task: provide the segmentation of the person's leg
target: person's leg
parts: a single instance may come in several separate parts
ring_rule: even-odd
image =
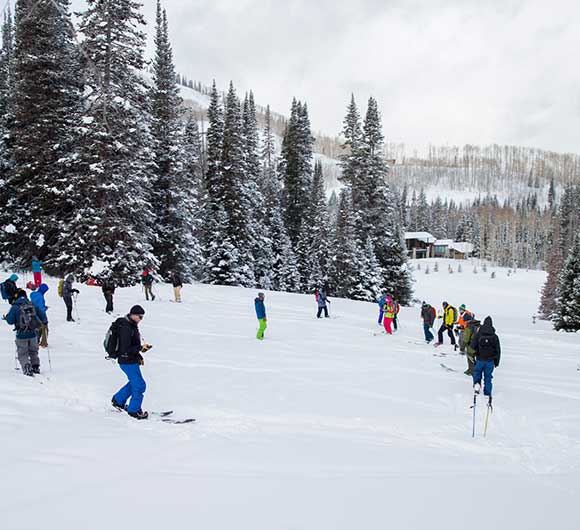
[[[28,352],[30,363],[32,367],[34,372],[39,373],[40,371],[39,346],[38,338],[28,339]]]
[[[445,330],[446,329],[446,325],[444,324],[442,324],[438,331],[438,342],[442,344],[443,342],[443,333]]]
[[[387,334],[392,335],[392,323],[393,319],[392,318],[384,317],[385,327]]]
[[[492,396],[492,389],[493,383],[492,385],[494,367],[494,363],[491,361],[485,361],[483,370],[484,374],[484,395],[488,396]]]
[[[322,307],[319,307],[317,313],[317,318],[321,318],[322,312]]]
[[[398,331],[398,320],[396,315],[393,320],[393,326],[395,331]]]
[[[475,386],[475,384],[479,384],[481,385],[482,376],[484,368],[484,363],[481,361],[476,361],[475,366],[473,372],[473,382]]]
[[[465,346],[463,338],[464,332],[464,330],[459,331],[458,340],[459,348],[461,353],[465,353]]]
[[[384,316],[384,312],[381,308],[379,312],[378,323],[380,325],[382,325]]]
[[[41,285],[42,281],[42,276],[40,272],[34,272],[33,275],[34,280],[33,280],[35,285],[38,287]]]
[[[72,298],[66,297],[68,298],[63,298],[67,311],[67,321],[69,321],[73,320],[72,317],[72,313],[73,307]]]
[[[257,339],[262,340],[264,337],[265,330],[267,329],[267,323],[266,319],[259,319],[259,329],[257,335]]]
[[[325,318],[329,318],[328,306],[324,306],[324,310]]]
[[[31,375],[31,365],[29,356],[28,351],[28,340],[16,339],[15,344],[16,342],[17,357],[21,367],[22,371],[25,375]]]
[[[150,286],[146,285],[144,285],[144,289],[147,302],[149,300],[149,296]]]
[[[130,390],[130,400],[126,411],[131,414],[141,410],[143,399],[143,395],[146,390],[146,384],[142,376],[139,364],[128,364],[126,365],[120,365],[121,369],[125,372],[129,380]],[[121,389],[121,395],[118,397],[123,397],[122,391],[126,388]],[[120,404],[124,404],[116,399],[115,399]]]
[[[456,345],[455,335],[452,328],[448,326],[447,328],[449,339],[450,337],[451,345]]]
[[[430,327],[428,323],[423,323],[425,338],[426,342],[431,342],[434,338],[433,334],[431,332]]]

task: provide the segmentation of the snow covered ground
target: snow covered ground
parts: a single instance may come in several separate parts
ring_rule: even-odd
[[[422,344],[418,307],[402,309],[400,333],[392,337],[377,334],[376,305],[334,299],[331,319],[316,321],[313,297],[268,292],[269,327],[266,342],[255,341],[254,291],[198,285],[185,287],[183,305],[170,303],[170,286],[157,287],[163,300],[145,303],[140,288],[124,289],[116,295],[116,308],[122,312],[138,301],[148,310],[141,327],[144,339],[153,344],[143,371],[148,384],[144,407],[149,410],[175,409],[175,417],[197,417],[196,424],[170,425],[153,420],[139,422],[109,408],[110,397],[125,382],[119,367],[105,360],[101,340],[112,318],[103,313],[104,301],[97,287],[80,286],[78,325],[64,322],[64,306],[56,294],[56,280],[49,282],[52,375],[42,353],[44,376],[31,381],[14,370],[14,340],[7,324],[1,331],[0,388],[0,512],[3,529],[113,530],[126,528],[153,529],[397,529],[578,529],[577,501],[580,497],[580,401],[578,336],[554,333],[545,322],[531,323],[544,273],[519,271],[510,277],[500,268],[495,279],[464,264],[464,273],[447,274],[447,262],[439,259],[440,273],[416,271],[416,297],[438,305],[445,299],[454,304],[466,303],[480,316],[493,315],[503,344],[503,359],[495,379],[495,409],[486,439],[481,437],[484,415],[483,398],[477,413],[478,438],[471,439],[471,381],[462,373],[465,360],[444,347],[449,357],[434,357],[434,348]],[[447,372],[439,366],[442,361],[459,372]]]

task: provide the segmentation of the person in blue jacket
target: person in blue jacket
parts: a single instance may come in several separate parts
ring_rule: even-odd
[[[49,288],[46,284],[42,283],[36,291],[32,292],[30,296],[30,300],[37,310],[41,310],[46,314],[48,308],[45,301],[45,295]],[[43,348],[48,347],[48,321],[45,325],[43,322],[41,329],[40,328],[39,346]]]
[[[377,302],[379,307],[379,311],[378,324],[381,326],[383,323],[384,314],[384,310],[383,309],[386,303],[386,295],[382,294],[380,298],[379,298]]]
[[[146,311],[139,305],[135,305],[131,309],[129,314],[123,319],[119,319],[118,334],[118,353],[117,358],[119,366],[128,378],[128,383],[121,388],[112,398],[112,405],[121,410],[126,410],[129,415],[139,420],[148,418],[148,412],[142,410],[143,397],[146,390],[146,383],[141,373],[140,367],[145,363],[142,354],[152,347],[147,344],[142,344],[138,326]]]
[[[5,319],[8,324],[15,326],[16,336],[16,340],[17,356],[21,366],[23,374],[30,376],[40,373],[40,362],[38,354],[39,350],[38,335],[38,330],[42,324],[47,324],[46,313],[41,309],[36,308],[28,299],[25,290],[19,290],[8,314]]]
[[[33,256],[31,266],[33,274],[34,282],[34,283],[38,288],[42,283],[42,261],[38,260],[37,256]]]
[[[264,293],[260,292],[255,300],[255,309],[257,318],[259,323],[259,327],[256,338],[259,340],[263,340],[265,331],[267,327],[267,318],[265,305],[264,303],[265,297]]]

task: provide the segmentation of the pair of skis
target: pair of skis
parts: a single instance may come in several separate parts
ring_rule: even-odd
[[[490,416],[493,411],[492,400],[492,396],[489,396],[487,405],[487,409],[484,426],[483,437],[486,437],[488,426]],[[474,392],[473,404],[471,407],[473,411],[472,438],[475,438],[476,428],[476,410],[477,398],[478,392]]]
[[[179,420],[170,417],[173,413],[173,411],[164,411],[162,412],[150,412],[149,415],[152,416],[160,417],[162,422],[166,423],[177,424],[184,424],[196,422],[196,418],[187,418]]]

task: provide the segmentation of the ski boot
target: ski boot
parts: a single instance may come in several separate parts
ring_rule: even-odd
[[[40,365],[32,365],[32,370],[33,374],[40,374]]]
[[[31,364],[25,364],[23,368],[23,373],[25,376],[34,377],[34,372],[32,367]]]
[[[123,406],[116,402],[115,398],[113,397],[111,401],[112,406],[118,410],[121,411],[125,411],[126,409],[126,405]]]
[[[148,419],[149,415],[147,411],[143,411],[140,409],[139,411],[135,412],[132,413],[128,412],[129,416],[139,420],[143,420]]]

